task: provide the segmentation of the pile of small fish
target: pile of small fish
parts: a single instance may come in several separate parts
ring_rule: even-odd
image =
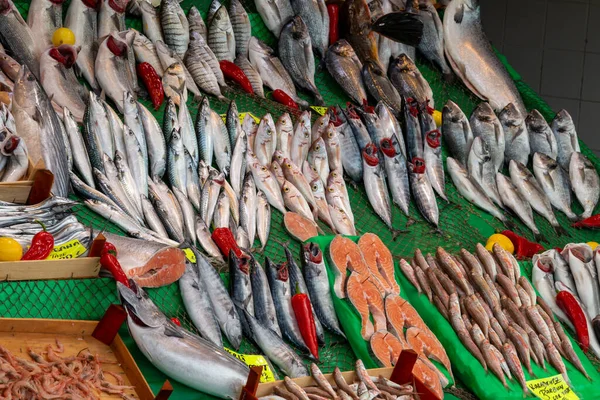
[[[347,298],[359,314],[361,323],[361,335],[365,341],[369,341],[371,350],[377,360],[385,367],[392,367],[397,361],[402,349],[412,349],[418,353],[419,357],[412,372],[431,390],[442,399],[443,389],[448,383],[448,379],[429,359],[440,362],[451,375],[450,361],[442,345],[430,330],[413,307],[404,299],[399,296],[400,288],[395,280],[393,255],[376,234],[369,233],[362,236],[357,243],[342,236],[336,236],[329,245],[330,264],[334,272],[335,280],[333,287],[335,295],[339,298]]]
[[[509,211],[516,215],[533,233],[537,240],[545,240],[541,235],[533,219],[534,210],[548,221],[558,234],[566,233],[554,215],[554,209],[561,211],[572,221],[580,219],[571,209],[573,191],[584,210],[581,219],[591,216],[600,196],[600,178],[591,161],[581,153],[575,127],[572,118],[566,110],[561,110],[549,125],[537,110],[532,110],[526,117],[510,102],[497,117],[488,103],[481,103],[474,111],[469,120],[456,104],[450,101],[444,106],[442,130],[451,155],[446,161],[449,174],[458,190],[467,200],[491,214],[506,224],[510,224],[503,211]],[[503,166],[508,167],[509,178],[500,172]],[[531,157],[533,173],[526,168]]]
[[[0,202],[0,236],[13,238],[25,249],[31,245],[32,238],[41,230],[38,221],[44,224],[47,231],[54,237],[55,247],[76,239],[85,247],[91,242],[87,228],[69,211],[79,203],[68,199],[53,196],[37,204],[31,205],[25,205],[6,202]]]
[[[600,290],[597,269],[600,264],[600,249],[592,250],[588,244],[582,243],[572,243],[566,245],[562,251],[552,249],[533,256],[533,265],[532,280],[534,286],[560,321],[566,324],[577,334],[579,343],[586,352],[589,347],[600,358]],[[568,292],[570,296],[560,292]]]
[[[17,134],[16,125],[14,117],[6,105],[3,102],[0,106],[0,182],[15,182],[21,180],[26,176],[29,166],[29,161],[26,143]]]
[[[426,295],[448,321],[468,351],[479,361],[486,371],[490,370],[508,390],[506,378],[516,378],[524,393],[528,393],[524,368],[532,378],[531,359],[545,370],[546,360],[569,382],[563,357],[584,375],[588,376],[561,325],[554,317],[553,309],[549,307],[544,298],[538,296],[527,278],[521,275],[520,267],[515,258],[498,244],[494,244],[492,253],[478,243],[475,255],[462,248],[459,256],[455,256],[438,247],[435,257],[429,254],[424,256],[418,248],[411,263],[405,260],[400,260],[400,269],[421,294]]]
[[[363,400],[386,399],[408,400],[413,398],[413,387],[409,385],[399,385],[382,376],[376,377],[371,377],[360,359],[355,362],[356,382],[349,384],[337,366],[329,380],[315,364],[311,364],[311,371],[314,385],[301,387],[291,379],[286,377],[283,384],[273,389],[273,395],[261,396],[262,400],[319,399],[358,399]]]
[[[31,360],[23,359],[0,345],[0,368],[2,372],[0,379],[0,392],[3,399],[55,398],[90,399],[99,400],[107,395],[118,395],[125,399],[129,399],[134,387],[124,385],[124,380],[120,375],[107,371],[103,371],[101,365],[105,361],[90,353],[88,349],[83,349],[77,355],[65,356],[60,354],[64,352],[64,348],[57,338],[55,347],[49,344],[41,355],[31,348],[26,349]]]

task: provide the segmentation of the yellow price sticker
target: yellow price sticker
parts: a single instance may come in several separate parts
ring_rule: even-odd
[[[188,248],[183,249],[183,250],[189,262],[194,263],[196,263],[196,257],[193,251],[189,248]]]
[[[561,374],[553,376],[535,380],[526,381],[527,386],[535,396],[543,400],[579,400],[578,396],[572,390],[564,379]]]
[[[240,123],[241,124],[243,123],[244,119],[247,114],[251,116],[257,124],[260,123],[260,118],[256,117],[256,116],[249,112],[241,112],[243,113],[238,113],[238,115]],[[225,124],[226,122],[227,114],[220,114],[220,116],[222,119]]]
[[[68,242],[58,246],[54,248],[50,254],[47,259],[70,259],[79,257],[87,251],[86,247],[79,241],[79,240],[75,239]]]
[[[263,355],[251,355],[238,353],[231,350],[227,348],[223,348],[228,352],[238,359],[243,362],[250,367],[257,366],[261,366],[263,367],[260,379],[260,383],[272,382],[276,380],[274,374],[270,368],[269,364]]]
[[[329,107],[317,106],[310,106],[311,110],[312,109],[320,115],[323,116],[327,112],[328,108]]]

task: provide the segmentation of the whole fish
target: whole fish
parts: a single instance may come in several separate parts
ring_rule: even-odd
[[[400,115],[402,108],[402,100],[398,92],[379,65],[375,61],[369,60],[363,63],[362,76],[367,92],[377,101],[382,101],[392,108],[396,115]]]
[[[90,200],[94,200],[100,203],[104,203],[109,205],[116,209],[119,208],[116,203],[107,196],[101,192],[83,182],[79,177],[72,172],[70,172],[70,181],[73,186],[74,191],[79,194]]]
[[[523,116],[527,112],[513,80],[495,54],[482,28],[480,16],[480,5],[469,0],[460,0],[449,3],[444,13],[443,29],[444,33],[444,52],[455,73],[472,92],[483,100],[489,101],[493,109],[500,111],[509,103],[513,103]]]
[[[253,179],[251,173],[247,173],[244,179],[240,199],[240,226],[246,231],[251,246],[253,245],[255,237],[257,224],[256,220],[257,208],[257,197],[255,184]]]
[[[133,133],[139,145],[144,164],[144,171],[147,171],[148,157],[148,148],[146,140],[146,136],[143,122],[141,116],[141,108],[137,106],[139,104],[134,98],[131,92],[123,92],[123,105],[124,123]],[[110,149],[104,151],[108,154],[114,154],[115,143],[108,146],[102,146],[105,148]],[[123,138],[125,144],[127,141],[126,136],[128,132],[125,132]],[[108,119],[108,111],[106,114]],[[145,175],[149,175],[146,172]]]
[[[271,209],[268,200],[266,196],[260,189],[257,193],[256,222],[256,232],[259,238],[261,245],[261,251],[267,245],[270,232],[271,222]]]
[[[219,81],[217,77],[214,73],[209,63],[209,55],[204,48],[205,44],[204,40],[199,32],[191,32],[189,45],[184,60],[188,70],[199,88],[206,93],[211,94],[219,98],[223,98],[219,85]]]
[[[523,116],[514,104],[510,103],[499,113],[498,117],[504,132],[505,144],[504,159],[507,164],[512,160],[522,163],[523,165],[527,165],[530,152],[529,134],[525,125],[525,120]]]
[[[279,56],[283,65],[296,85],[301,88],[306,90],[315,96],[315,104],[319,105],[323,105],[324,101],[315,84],[314,78],[315,70],[315,63],[312,48],[311,37],[307,26],[300,15],[296,16],[284,24],[279,37],[278,46]],[[304,2],[304,0],[293,0],[293,3]],[[314,2],[305,2],[312,4]]]
[[[187,197],[187,167],[184,154],[185,149],[181,135],[178,131],[172,133],[171,141],[168,146],[168,158],[167,162],[168,172],[168,177],[171,187],[175,187],[182,191]]]
[[[98,39],[101,40],[110,35],[116,34],[122,31],[126,30],[125,17],[125,13],[129,0],[117,0],[119,1],[99,0],[98,23]]]
[[[419,0],[419,10],[416,16],[423,24],[423,32],[421,40],[417,47],[418,52],[436,66],[442,73],[447,80],[452,74],[451,68],[446,61],[444,53],[444,37],[443,26],[436,9],[433,4],[426,0]]]
[[[93,179],[92,169],[87,151],[81,132],[80,132],[76,122],[67,108],[63,109],[63,121],[69,138],[70,146],[73,151],[74,165],[77,171],[85,183],[94,189],[95,187]]]
[[[356,230],[353,223],[343,209],[335,205],[328,204],[328,207],[336,230],[339,234],[346,235],[356,235]]]
[[[414,157],[408,164],[408,171],[410,186],[419,211],[428,222],[437,228],[439,221],[439,211],[434,192],[426,172],[426,167],[425,162],[422,158]],[[452,176],[449,164],[448,169]]]
[[[573,119],[567,111],[563,109],[557,113],[551,124],[552,131],[556,139],[557,145],[557,161],[565,170],[569,170],[569,164],[572,152],[580,152],[580,147]]]
[[[411,160],[416,157],[422,159],[424,155],[423,152],[423,138],[421,125],[418,117],[419,115],[419,106],[417,102],[413,100],[405,99],[404,104],[404,117],[406,130],[405,135],[406,133],[407,159]]]
[[[62,27],[62,1],[54,2],[47,0],[32,0],[29,5],[29,9],[27,13],[27,23],[30,27],[33,38],[37,48],[37,53],[41,54],[52,46],[52,36],[57,28]]]
[[[441,132],[437,129],[428,131],[424,135],[424,157],[427,174],[433,188],[440,197],[445,200],[448,201],[448,200],[445,194],[445,180],[443,164],[441,152]]]
[[[230,2],[228,11],[232,26],[236,44],[235,49],[235,54],[247,57],[248,53],[248,44],[251,34],[251,24],[247,13],[242,4],[239,0],[234,0]]]
[[[216,78],[219,86],[222,88],[228,87],[225,82],[223,73],[220,68],[219,61],[213,51],[210,47],[207,42],[202,35],[192,32],[190,35],[190,46],[194,45],[194,52],[201,58],[204,63],[208,65]]]
[[[177,0],[166,0],[161,2],[160,18],[163,31],[165,44],[171,48],[180,58],[184,57],[188,48],[189,42],[189,24],[184,12]]]
[[[310,207],[308,203],[304,197],[296,187],[288,181],[284,181],[281,190],[284,202],[286,208],[293,212],[297,213],[311,221],[315,223],[313,212]]]
[[[181,208],[174,194],[167,188],[162,186],[165,184],[161,182],[156,177],[156,182],[152,179],[148,179],[149,197],[168,235],[178,242],[182,242],[185,240],[184,223]]]
[[[149,169],[148,169],[151,176],[163,176],[166,169],[166,160],[167,152],[165,139],[160,125],[152,113],[142,104],[138,102],[137,105],[144,132],[148,156]],[[191,135],[195,138],[192,124],[192,130]]]
[[[380,161],[377,153],[379,149],[373,144],[369,144],[363,150],[363,168],[364,174],[363,179],[369,200],[374,210],[386,224],[388,228],[393,229],[392,224],[391,210],[388,191],[384,172],[380,164]]]
[[[275,125],[277,137],[276,142],[276,150],[281,151],[284,158],[291,158],[291,143],[292,145],[294,131],[292,121],[289,113],[283,113],[278,119]]]
[[[330,170],[326,147],[324,139],[320,137],[314,141],[309,150],[307,160],[317,171],[323,183],[327,183],[327,177],[329,176]]]
[[[449,156],[446,160],[447,169],[453,182],[460,194],[470,202],[486,211],[503,222],[507,221],[506,217],[502,212],[492,201],[488,196],[485,190],[474,180],[470,178],[466,170],[457,161],[450,157]]]
[[[342,88],[351,99],[358,104],[362,104],[367,98],[361,75],[362,65],[351,45],[344,39],[340,39],[329,47],[326,54],[325,61],[328,72]]]
[[[140,33],[136,31],[134,39],[132,45],[134,51],[136,62],[141,63],[146,62],[152,65],[158,75],[162,77],[164,73],[164,69],[160,60],[155,46],[153,42],[147,37]],[[139,4],[148,4],[142,2]]]
[[[134,340],[147,358],[161,371],[172,378],[186,385],[211,395],[233,398],[238,396],[250,370],[246,365],[210,342],[192,334],[170,321],[151,301],[142,289],[135,286],[131,289],[119,283],[118,288],[123,303],[128,313],[128,326]],[[205,267],[200,273],[201,278],[207,272]],[[216,309],[216,303],[211,296],[211,301]],[[210,363],[197,362],[201,359]]]
[[[166,103],[163,118],[162,128],[163,134],[166,142],[170,142],[171,135],[173,130],[179,130],[178,117],[178,113],[174,102],[172,98],[168,98],[165,103]]]
[[[569,175],[557,162],[557,161],[542,153],[535,153],[533,156],[533,171],[538,182],[554,207],[562,212],[572,221],[578,220],[578,216],[571,210],[572,195],[571,197],[571,185]]]
[[[442,131],[444,135],[444,141],[448,146],[452,157],[464,166],[466,166],[469,153],[473,140],[473,135],[469,121],[459,106],[449,99],[442,111]]]
[[[545,238],[541,234],[538,229],[533,218],[532,210],[529,202],[520,195],[518,190],[508,178],[502,174],[496,173],[496,180],[499,193],[505,206],[517,215],[526,226],[531,229],[537,241],[545,241]]]
[[[347,122],[350,127],[358,146],[361,153],[365,146],[371,142],[370,136],[367,130],[355,108],[351,103],[348,103],[344,113]]]
[[[70,2],[64,21],[64,26],[72,31],[75,36],[75,46],[80,48],[77,55],[76,64],[79,70],[93,90],[98,89],[98,85],[96,81],[94,67],[97,50],[96,42],[97,40],[97,11],[98,1],[91,1],[75,0]]]
[[[500,207],[502,208],[503,204],[496,183],[496,169],[493,163],[488,145],[482,138],[478,136],[473,141],[469,153],[467,163],[467,169],[470,178],[476,182],[485,192],[490,199]]]
[[[137,31],[133,29],[128,29],[118,33],[118,37],[125,42],[127,46],[126,50],[127,54],[126,53],[125,73],[126,79],[130,82],[133,89],[136,94],[142,93],[138,82],[136,66],[135,52],[133,46],[135,39],[138,35]]]
[[[139,11],[141,15],[142,21],[142,26],[144,34],[153,42],[159,41],[164,41],[163,30],[161,24],[161,20],[160,9],[155,7],[155,5],[148,2],[140,1],[138,3],[139,7]]]
[[[329,209],[324,187],[323,183],[319,177],[316,177],[310,184],[313,196],[315,200],[317,211],[318,209],[318,219],[322,221],[328,225],[331,229],[335,231],[335,226],[333,223],[331,215]]]
[[[29,160],[26,145],[24,141],[21,139],[13,150],[10,157],[3,172],[1,182],[16,182],[24,178],[29,166]]]
[[[40,73],[38,58],[39,54],[41,53],[36,45],[36,39],[32,31],[25,21],[12,1],[8,0],[0,6],[0,37],[8,49],[10,49],[16,61],[27,66],[33,75],[39,79]]]
[[[218,247],[211,238],[211,234],[208,228],[202,219],[198,215],[196,218],[196,236],[201,246],[208,255],[213,259],[223,262],[223,258]]]
[[[277,138],[275,125],[271,114],[267,113],[261,120],[257,130],[253,149],[259,161],[263,165],[269,165],[273,157],[273,153],[275,152],[277,143],[276,142]]]
[[[424,78],[412,59],[406,54],[401,54],[392,60],[388,71],[388,75],[393,86],[397,89],[398,93],[405,98],[411,98],[421,103],[429,101],[432,108],[434,106],[434,102],[432,89],[426,79]]]
[[[199,33],[203,38],[206,42],[207,36],[207,29],[204,21],[199,11],[195,6],[191,6],[187,16],[189,25],[190,35],[191,36],[193,32]]]
[[[340,10],[339,18],[340,24],[340,36],[345,38],[350,44],[363,64],[368,61],[372,60],[378,63],[379,62],[376,33],[371,31],[371,15],[368,4],[365,0],[352,0],[344,3]]]
[[[308,153],[311,143],[311,126],[310,117],[311,119],[310,111],[304,111],[297,120],[290,148],[291,160],[296,166],[302,165],[307,158]]]
[[[235,252],[230,251],[229,258],[230,291],[231,290],[232,299],[239,311],[242,310],[253,316],[254,316],[254,301],[252,295],[252,290],[250,276],[250,270],[252,263],[250,257],[245,255],[241,257],[236,256]],[[244,326],[245,323],[245,318],[241,318]]]
[[[328,47],[329,31],[329,16],[326,5],[324,0],[291,0],[291,4],[295,15],[301,18],[306,25],[312,45],[321,59],[324,59]],[[280,40],[283,35],[285,24],[279,36]]]
[[[471,115],[470,122],[474,137],[481,137],[487,144],[496,172],[500,169],[504,161],[505,143],[505,139],[503,130],[499,120],[491,107],[488,103],[481,102]]]
[[[342,162],[341,147],[339,135],[333,124],[334,123],[328,123],[324,133],[323,133],[322,137],[324,141],[327,155],[327,158],[330,170],[338,170],[342,171],[343,166]]]
[[[247,163],[249,166],[255,181],[257,189],[263,191],[269,202],[269,204],[284,214],[286,213],[283,196],[275,178],[267,167],[259,163],[253,152],[247,152]]]
[[[281,331],[277,321],[277,317],[274,302],[271,293],[267,276],[262,266],[258,263],[256,259],[252,258],[251,262],[250,275],[251,285],[254,303],[254,307],[255,317],[262,326],[271,330],[281,337]]]
[[[250,113],[247,113],[244,117],[242,124],[242,129],[246,132],[248,140],[248,149],[253,151],[254,147],[254,142],[258,128],[258,124],[261,120],[255,120],[254,116]]]
[[[211,222],[214,216],[214,212],[218,202],[219,195],[224,184],[225,179],[223,174],[213,169],[210,173],[206,184],[204,185],[201,196],[201,206],[200,215],[203,220]]]
[[[294,11],[289,0],[280,0],[274,1],[264,0],[260,0],[255,3],[258,12],[263,22],[275,37],[278,37],[285,22],[294,16]]]
[[[91,166],[104,172],[104,166],[102,162],[104,153],[110,156],[114,154],[115,145],[113,136],[110,134],[111,128],[106,109],[92,91],[90,91],[84,118],[83,130],[82,132],[88,153]],[[37,160],[35,153],[30,147],[30,156],[33,160]],[[16,111],[13,111],[16,118],[20,115]]]
[[[208,36],[207,40],[208,44],[213,51],[218,61],[225,60],[232,62],[234,61],[236,54],[236,43],[233,29],[229,15],[225,6],[221,6],[214,15],[212,19],[209,19],[208,30]]]
[[[228,109],[226,114],[226,118],[225,122],[230,141],[232,149],[236,143],[236,139],[242,130],[238,110],[235,101],[231,101]]]
[[[235,143],[231,159],[230,178],[230,182],[233,189],[238,198],[241,194],[243,179],[246,172],[247,135],[240,127],[240,132]]]
[[[525,119],[525,121],[529,135],[530,148],[532,153],[541,153],[547,155],[553,159],[557,158],[558,151],[556,138],[550,127],[542,115],[535,109],[529,113]]]
[[[127,197],[120,183],[116,180],[116,176],[110,178],[108,177],[97,169],[93,169],[93,174],[102,192],[107,194],[107,196],[113,200],[121,210],[122,210],[140,225],[143,221],[142,217],[139,212]],[[116,181],[112,181],[113,178]]]
[[[569,175],[572,189],[581,205],[583,206],[584,211],[580,218],[586,219],[592,215],[600,197],[600,179],[595,167],[587,157],[578,152],[572,153],[569,165]]]
[[[383,155],[386,174],[390,183],[389,187],[391,192],[393,201],[403,212],[409,218],[410,190],[406,160],[401,151],[395,136],[381,140],[380,148]]]
[[[216,161],[220,171],[228,176],[230,171],[231,157],[231,145],[227,131],[222,119],[214,110],[211,110],[210,121],[210,130],[213,137],[214,152]]]
[[[547,220],[555,230],[558,235],[567,233],[557,220],[554,214],[551,203],[541,186],[531,172],[521,163],[511,160],[509,164],[509,169],[511,180],[523,198],[527,200],[533,209]]]
[[[124,109],[123,101],[124,97],[124,92],[134,93],[134,87],[127,74],[128,66],[128,45],[116,35],[110,34],[100,43],[95,63],[96,78],[99,85],[110,99],[117,105],[118,110],[122,113]]]
[[[173,192],[181,209],[183,217],[185,233],[185,237],[192,243],[196,243],[196,213],[192,204],[187,197],[182,191],[175,187],[173,187]]]
[[[327,187],[326,194],[328,201],[334,204],[336,203],[342,205],[347,214],[349,215],[353,223],[354,221],[354,217],[352,213],[352,209],[348,192],[347,187],[344,180],[342,175],[337,171],[331,171],[327,181]],[[337,197],[340,200],[333,200]]]
[[[167,97],[173,97],[176,104],[179,105],[180,97],[188,95],[184,91],[184,87],[196,97],[200,97],[200,91],[195,82],[194,79],[184,64],[183,59],[173,50],[168,47],[164,42],[157,40],[154,43],[157,54],[164,70],[162,77],[164,90]],[[218,69],[218,63],[215,59],[210,61],[208,57],[206,59],[217,77],[222,71],[215,72],[215,67],[212,63],[216,63]]]
[[[199,153],[199,159],[210,165],[212,163],[214,152],[214,139],[211,132],[212,122],[211,124],[212,112],[208,98],[204,97],[200,103],[196,117],[195,123],[194,125],[197,138]]]
[[[391,109],[383,102],[379,102],[375,108],[375,111],[378,115],[381,128],[383,132],[378,141],[380,143],[382,138],[389,138],[395,135],[395,137],[403,156],[406,158],[406,146],[404,142],[404,138],[401,125],[393,114]]]
[[[117,171],[117,177],[128,199],[137,209],[140,214],[144,214],[142,196],[135,181],[123,154],[116,150],[114,160],[114,165]],[[105,168],[108,174],[114,173]],[[106,153],[103,158],[107,158]]]
[[[353,182],[357,183],[362,180],[362,163],[360,150],[356,139],[350,125],[346,120],[345,114],[340,111],[335,117],[330,119],[338,133],[339,138],[343,171],[348,175]]]
[[[264,98],[264,94],[263,83],[261,76],[248,60],[248,56],[244,56],[240,54],[235,58],[234,62],[244,73],[250,82],[253,90],[256,95]]]
[[[363,120],[370,137],[370,141],[374,143],[378,143],[381,139],[388,136],[388,133],[382,129],[378,114],[375,111],[374,107],[369,106],[365,102],[362,107],[357,107],[356,110]]]

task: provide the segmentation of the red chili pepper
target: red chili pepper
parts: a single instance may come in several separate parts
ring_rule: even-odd
[[[147,62],[144,62],[137,65],[137,70],[138,74],[142,79],[149,93],[155,110],[159,108],[163,102],[164,98],[164,91],[162,81],[160,77],[155,70],[152,65]]]
[[[107,242],[106,241],[101,251],[101,255],[105,254],[106,253],[113,254],[111,255],[117,256],[117,250],[113,243]]]
[[[130,286],[128,279],[115,255],[108,251],[105,253],[103,248],[103,252],[100,258],[100,263],[101,267],[107,269],[112,274],[114,279],[127,287],[131,287]]]
[[[172,317],[171,320],[172,322],[178,326],[181,326],[181,324],[180,320],[176,317]]]
[[[579,228],[596,229],[600,229],[600,214],[597,214],[580,221],[576,222],[572,224],[572,227]]]
[[[42,227],[42,231],[41,231],[34,235],[30,248],[27,251],[22,257],[21,260],[43,260],[47,258],[53,250],[54,246],[54,239],[52,235],[46,231],[45,225],[41,222],[36,220]]]
[[[589,346],[589,332],[585,314],[581,306],[574,296],[567,291],[560,291],[556,297],[557,304],[565,313],[573,324],[575,328],[578,339],[583,351],[587,353]]]
[[[544,251],[544,247],[537,243],[529,241],[529,240],[509,230],[505,230],[501,232],[501,233],[509,238],[513,244],[515,248],[515,257],[520,260],[530,258],[534,255],[540,252]]]
[[[288,94],[283,91],[279,89],[275,89],[272,94],[274,100],[288,107],[296,109],[300,109],[299,108],[297,104]]]
[[[338,4],[327,4],[327,9],[329,17],[329,44],[333,44],[337,42],[339,37],[339,8],[340,8]]]
[[[231,231],[229,228],[216,228],[213,232],[211,236],[213,240],[217,245],[222,253],[225,257],[229,257],[230,251],[233,250],[237,257],[242,257],[244,252],[239,248]]]
[[[300,292],[297,284],[296,287],[296,293],[291,300],[295,316],[303,339],[313,356],[318,360],[319,358],[318,351],[318,347],[315,323],[310,300],[306,294]]]
[[[244,91],[250,94],[255,94],[251,84],[249,80],[243,71],[238,66],[231,62],[226,60],[222,60],[219,62],[221,70],[226,78],[232,80],[238,84]]]

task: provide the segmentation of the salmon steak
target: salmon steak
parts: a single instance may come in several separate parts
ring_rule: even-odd
[[[344,283],[346,276],[348,270],[355,272],[364,277],[369,277],[369,271],[358,245],[351,240],[340,235],[336,235],[329,245],[329,254],[332,264],[335,276],[334,291],[339,298],[343,298],[346,291],[344,287]]]
[[[376,234],[370,233],[366,233],[359,239],[358,244],[364,259],[372,275],[379,279],[386,289],[386,293],[391,293],[400,294],[400,288],[395,278],[395,271],[393,258],[389,249]]]
[[[370,342],[371,350],[377,360],[381,363],[383,367],[393,367],[396,363],[401,352],[405,347],[399,339],[394,335],[392,333],[385,330],[379,330],[372,335]]]
[[[305,241],[314,237],[318,235],[317,227],[314,222],[296,213],[292,212],[287,212],[284,216],[284,223],[285,227],[289,234],[301,242],[305,242]]]
[[[411,327],[407,329],[405,336],[409,346],[419,354],[427,358],[429,358],[442,364],[450,374],[451,372],[451,364],[444,348],[435,336],[428,330],[425,331],[415,327]]]
[[[117,259],[127,277],[135,280],[138,285],[142,287],[159,287],[171,284],[179,279],[184,274],[186,258],[184,253],[181,249],[163,244],[106,233],[104,233],[107,242],[111,243],[117,248]]]
[[[385,309],[388,325],[391,329],[390,330],[398,336],[404,338],[404,328],[413,326],[421,329],[425,331],[430,331],[415,309],[408,303],[408,301],[394,294],[388,294],[385,298]]]
[[[352,272],[347,281],[346,287],[348,298],[361,317],[361,334],[364,340],[369,340],[374,332],[373,324],[370,319],[370,314],[368,301],[361,282],[363,280],[361,276],[355,272]]]
[[[430,368],[424,361],[419,358],[416,362],[414,366],[412,372],[416,379],[417,378],[440,400],[444,399],[443,388],[439,379],[435,371]]]
[[[363,291],[366,297],[370,313],[373,317],[375,327],[375,331],[383,330],[387,330],[387,321],[385,313],[384,301],[376,284],[373,283],[374,278],[370,277],[365,279],[361,282]]]

